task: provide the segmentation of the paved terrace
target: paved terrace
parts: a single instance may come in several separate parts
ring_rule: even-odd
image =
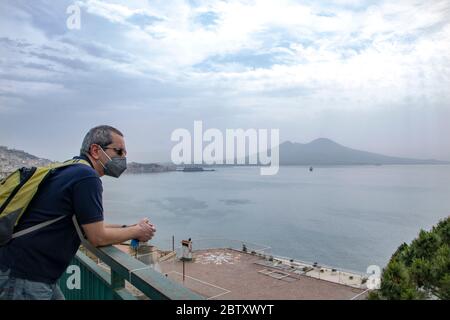
[[[210,249],[194,251],[192,262],[185,262],[185,280],[182,275],[183,263],[175,258],[160,263],[161,271],[169,278],[183,285],[208,299],[285,299],[348,299],[365,297],[364,289],[339,284],[305,275],[289,270],[289,267],[281,269],[270,264],[263,257],[231,249]]]

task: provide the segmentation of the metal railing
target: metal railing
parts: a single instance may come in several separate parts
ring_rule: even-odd
[[[253,252],[261,255],[265,255],[270,256],[271,248],[272,247],[247,241],[238,240],[234,239],[220,238],[200,238],[198,239],[192,239],[192,245],[194,251],[200,250],[217,249],[231,249],[241,251],[245,250],[249,253]],[[177,254],[177,256],[181,256],[182,247],[178,245],[174,247]]]
[[[105,264],[110,267],[110,273],[104,270],[85,254],[79,250],[73,260],[71,265],[61,278],[59,282],[60,287],[67,300],[133,300],[138,299],[126,287],[126,281],[140,291],[147,299],[166,300],[200,300],[204,298],[168,278],[162,274],[154,270],[149,266],[125,253],[113,246],[109,246],[100,248],[88,247],[89,252],[93,254]],[[71,285],[73,278],[77,274],[73,270],[79,271],[78,287]]]

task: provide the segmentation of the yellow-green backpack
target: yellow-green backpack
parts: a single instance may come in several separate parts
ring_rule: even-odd
[[[87,161],[80,159],[73,159],[60,163],[54,163],[44,167],[30,167],[32,168],[23,167],[13,172],[8,176],[0,181],[0,246],[4,245],[12,239],[42,228],[55,222],[60,220],[66,216],[63,216],[47,221],[41,223],[21,231],[14,233],[14,228],[18,223],[20,219],[38,190],[41,184],[55,169],[76,164],[81,164],[90,165]]]

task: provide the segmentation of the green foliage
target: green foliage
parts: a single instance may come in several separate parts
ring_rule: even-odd
[[[379,292],[380,291],[373,291],[369,292],[367,299],[370,300],[381,300],[381,296]]]
[[[440,281],[439,287],[437,290],[436,294],[443,299],[448,300],[450,300],[450,273],[449,275],[448,273],[444,275]]]
[[[421,230],[417,238],[409,245],[402,243],[392,256],[390,261],[382,273],[381,286],[378,291],[370,293],[368,298],[373,300],[384,299],[406,300],[407,299],[425,299],[429,298],[450,299],[450,217],[439,222],[439,223],[428,232]]]

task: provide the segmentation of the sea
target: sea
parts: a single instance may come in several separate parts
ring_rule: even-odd
[[[396,249],[404,242],[409,243],[417,236],[421,229],[427,230],[450,214],[450,165],[382,165],[378,166],[340,166],[311,168],[303,166],[282,166],[276,175],[266,176],[260,175],[260,168],[248,166],[218,167],[213,172],[171,172],[140,174],[124,174],[119,179],[102,177],[105,219],[107,223],[133,224],[146,217],[156,226],[157,231],[150,243],[162,249],[171,249],[173,239],[176,247],[180,245],[180,240],[192,238],[194,250],[196,243],[204,245],[211,241],[211,246],[217,246],[219,242],[246,243],[249,248],[259,248],[265,253],[365,273],[369,265],[385,266]]]

